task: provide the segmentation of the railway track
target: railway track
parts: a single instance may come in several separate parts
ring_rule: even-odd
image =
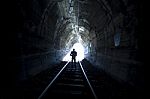
[[[48,99],[52,97],[59,98],[59,97],[67,99],[76,98],[80,98],[93,99],[97,99],[97,97],[93,88],[87,76],[81,63],[81,62],[76,63],[76,65],[71,64],[73,63],[67,62],[57,74],[48,85],[39,96],[38,99]]]
[[[18,85],[13,90],[13,96],[11,95],[6,95],[7,98],[3,98],[6,99],[10,99],[14,96],[14,99],[57,99],[61,98],[70,99],[79,99],[83,98],[88,99],[132,99],[140,92],[136,92],[134,88],[123,82],[121,83],[112,78],[111,76],[106,73],[102,70],[98,69],[85,59],[81,62],[76,62],[76,66],[71,64],[70,62],[60,62],[60,63],[53,66],[52,65],[53,68],[48,69],[31,78],[26,81],[24,81]]]

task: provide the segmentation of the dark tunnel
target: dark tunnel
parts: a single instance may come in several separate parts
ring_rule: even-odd
[[[1,65],[2,69],[2,79],[1,90],[2,92],[1,99],[5,99],[4,97],[10,94],[14,91],[16,85],[23,81],[33,77],[37,75],[41,72],[53,67],[55,63],[56,64],[60,63],[76,43],[82,45],[84,51],[82,52],[83,56],[86,60],[92,64],[92,66],[100,70],[102,70],[115,79],[119,82],[124,82],[132,86],[136,89],[142,92],[144,91],[144,63],[143,30],[142,22],[143,18],[142,13],[142,2],[139,0],[14,0],[7,4],[8,9],[4,9],[6,14],[2,14],[7,16],[6,26],[3,43],[8,46],[1,47],[4,49],[4,63],[5,64]]]

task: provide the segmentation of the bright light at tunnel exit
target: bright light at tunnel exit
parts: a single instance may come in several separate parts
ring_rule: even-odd
[[[82,44],[80,43],[75,43],[71,49],[63,59],[63,61],[71,61],[72,57],[71,58],[70,54],[73,49],[75,49],[76,53],[77,51],[76,61],[82,61],[84,58],[84,48]]]

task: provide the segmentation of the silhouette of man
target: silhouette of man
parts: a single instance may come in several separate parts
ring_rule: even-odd
[[[76,59],[77,53],[74,48],[73,51],[72,50],[70,56],[72,56],[72,64],[73,62],[76,63]]]

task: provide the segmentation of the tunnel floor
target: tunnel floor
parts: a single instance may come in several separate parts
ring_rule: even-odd
[[[117,81],[103,71],[93,67],[91,63],[90,63],[86,60],[84,60],[81,62],[89,80],[98,98],[99,99],[140,99],[140,97],[142,93],[134,88],[123,82],[121,83]],[[45,88],[55,76],[59,71],[66,63],[67,62],[62,62],[59,64],[57,64],[52,67],[54,68],[48,69],[31,78],[27,80],[21,82],[17,85],[16,86],[11,95],[7,95],[6,97],[13,97],[16,99],[37,99],[38,97],[42,92]],[[70,74],[68,74],[66,75],[71,75],[71,73],[73,73],[77,75],[79,68],[80,68],[78,64],[77,63],[76,68],[69,63],[68,68],[66,69],[70,70]],[[53,93],[53,97],[54,96],[60,97],[60,94],[62,94],[66,91],[63,90],[67,88],[67,87],[63,88],[62,87],[61,93],[59,89],[59,92]],[[91,99],[89,93],[87,93],[87,95],[86,99],[89,97],[89,99]],[[65,83],[65,81],[61,80],[61,84]],[[69,80],[74,79],[76,79],[71,77]],[[78,85],[82,85],[82,82],[78,84]],[[65,79],[66,76],[61,78]],[[51,95],[47,96],[50,97],[51,97]],[[63,74],[59,76],[63,76]],[[44,98],[42,99],[46,99],[48,98]],[[80,89],[79,87],[78,90]],[[82,80],[81,78],[80,80]],[[49,92],[50,94],[50,91]]]

